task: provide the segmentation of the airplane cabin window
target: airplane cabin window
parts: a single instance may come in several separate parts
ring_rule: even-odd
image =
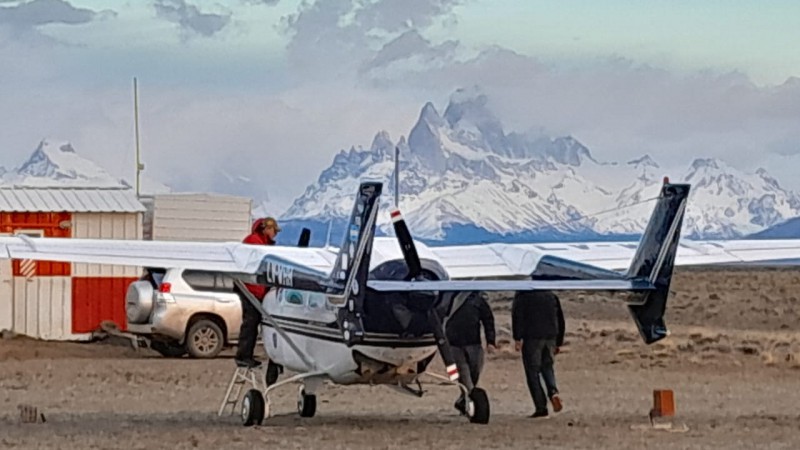
[[[284,291],[284,295],[282,297],[284,302],[290,305],[297,306],[303,306],[304,302],[304,297],[300,292],[294,291]]]
[[[309,297],[308,305],[309,303],[309,308],[316,309],[323,307],[323,306],[325,302],[325,296],[320,294],[311,294]]]

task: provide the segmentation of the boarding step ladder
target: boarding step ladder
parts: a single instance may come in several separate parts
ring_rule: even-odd
[[[240,367],[237,366],[229,383],[225,397],[221,404],[218,412],[218,416],[222,416],[225,412],[226,407],[230,407],[230,415],[236,414],[236,407],[241,395],[243,387],[249,383],[252,388],[262,392],[266,389],[265,378],[261,375],[260,370],[256,368]]]

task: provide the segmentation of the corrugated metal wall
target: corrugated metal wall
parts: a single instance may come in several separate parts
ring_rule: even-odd
[[[86,333],[96,330],[102,321],[109,320],[114,322],[122,329],[126,329],[125,293],[129,284],[140,276],[142,268],[127,266],[87,264],[73,264],[73,276],[71,289],[72,333]],[[142,227],[140,213],[75,213],[73,217],[73,238],[132,239],[142,239]]]
[[[71,237],[76,238],[99,239],[142,239],[142,227],[139,213],[75,213],[73,217]],[[73,264],[72,276],[107,277],[138,277],[141,272],[140,268],[128,266],[90,264]]]
[[[249,233],[251,224],[251,199],[242,197],[202,194],[165,194],[153,196],[152,206],[147,204],[148,209],[152,209],[152,229],[149,234],[153,240],[231,241],[239,241]]]
[[[71,290],[71,278],[62,276],[36,276],[30,279],[23,277],[14,277],[13,313],[14,317],[12,330],[16,333],[41,339],[54,340],[62,340],[81,339],[85,337],[76,335],[72,331]]]
[[[13,281],[11,260],[5,259],[0,259],[0,330],[13,330]]]
[[[128,285],[139,276],[140,271],[137,267],[38,262],[32,277],[24,277],[20,268],[21,262],[2,260],[0,269],[0,329],[10,329],[16,333],[47,340],[79,340],[89,338],[90,332],[96,330],[102,320],[113,320],[123,329],[126,325],[124,294]],[[45,237],[63,237],[133,239],[142,239],[141,213],[24,213],[0,212],[0,233],[12,234],[21,230],[42,230]]]
[[[11,290],[10,297],[0,298],[0,310],[9,311],[11,318],[10,329],[16,333],[43,339],[65,340],[82,338],[72,333],[71,300],[71,264],[40,261],[36,262],[33,276],[29,278],[22,275],[20,268],[21,262],[13,259],[10,282]],[[9,234],[24,231],[42,231],[45,237],[60,237],[65,238],[70,236],[71,214],[62,212],[0,212],[0,233]]]
[[[70,213],[12,212],[2,212],[0,216],[0,233],[7,233],[11,234],[21,231],[42,231],[45,237],[70,237],[71,233],[70,226]],[[40,276],[69,276],[71,263],[37,261],[35,273]],[[13,276],[21,276],[20,260],[13,260]]]

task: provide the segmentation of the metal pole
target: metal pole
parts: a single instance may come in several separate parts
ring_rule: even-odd
[[[138,106],[138,89],[137,78],[133,77],[134,89],[134,111],[135,133],[135,157],[136,171],[135,190],[137,198],[140,196],[140,175],[143,167],[140,161],[140,152]]]
[[[399,146],[395,146],[395,159],[394,182],[395,186],[394,199],[395,207],[399,209],[399,155],[400,153]]]

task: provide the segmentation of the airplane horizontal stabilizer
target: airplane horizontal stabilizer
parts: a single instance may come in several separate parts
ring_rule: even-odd
[[[645,280],[616,279],[612,280],[499,280],[413,281],[392,281],[370,280],[366,285],[373,290],[387,292],[430,292],[434,291],[443,292],[494,291],[524,291],[547,290],[575,290],[598,291],[643,291],[655,289],[655,285]]]

